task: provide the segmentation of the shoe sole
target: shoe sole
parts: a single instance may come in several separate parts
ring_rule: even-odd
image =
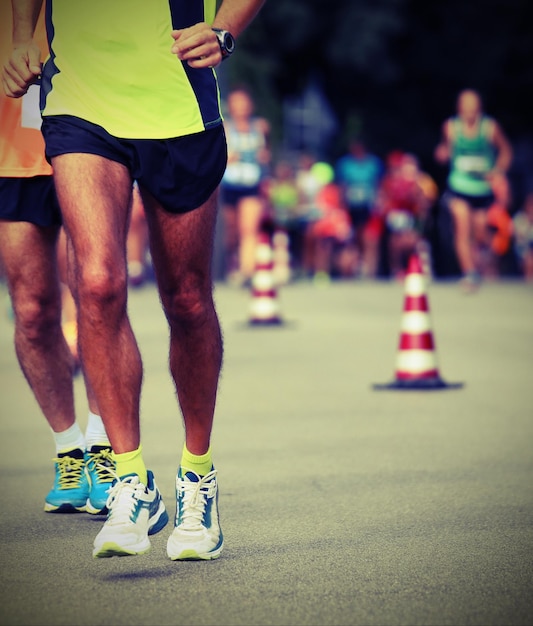
[[[221,551],[215,553],[199,554],[193,550],[185,550],[177,556],[169,556],[170,560],[175,561],[189,561],[210,560],[214,560],[219,558]]]
[[[224,543],[222,542],[211,551],[207,553],[199,553],[195,550],[190,548],[183,550],[177,555],[172,555],[168,553],[168,547],[167,550],[167,556],[173,561],[211,560],[218,559],[222,551]]]
[[[133,556],[147,553],[150,550],[151,546],[149,542],[147,547],[142,547],[141,549],[127,548],[120,546],[114,542],[106,542],[97,550],[93,550],[93,558],[109,558],[115,556]]]
[[[95,515],[107,515],[108,511],[107,507],[105,506],[102,508],[96,508],[91,505],[88,503],[86,506],[86,511],[88,514]]]
[[[86,512],[92,515],[105,515],[109,512],[106,506],[106,502],[99,507],[92,504],[90,498],[88,498],[86,504]]]
[[[82,512],[86,512],[86,505],[78,506],[73,505],[69,503],[64,503],[58,506],[49,503],[45,503],[44,511],[48,513],[54,513],[65,514]]]

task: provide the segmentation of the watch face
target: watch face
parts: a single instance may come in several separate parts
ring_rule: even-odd
[[[213,28],[212,30],[216,33],[220,46],[223,59],[229,57],[233,52],[235,48],[235,40],[229,31],[226,31],[221,29]]]
[[[224,35],[224,40],[223,44],[227,52],[227,54],[232,54],[234,50],[235,46],[235,41],[233,37],[230,32],[225,32]]]

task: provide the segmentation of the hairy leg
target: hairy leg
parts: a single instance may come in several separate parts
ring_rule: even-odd
[[[206,453],[209,448],[222,358],[222,338],[218,319],[213,302],[211,265],[217,208],[216,193],[200,208],[182,215],[174,215],[164,211],[151,196],[142,190],[150,232],[151,251],[162,304],[170,327],[170,348],[169,363],[185,425],[186,446],[191,453],[200,455]]]
[[[70,301],[69,306],[73,308],[69,313],[69,319],[74,320],[76,324],[76,340],[77,338],[77,313],[74,294],[76,289],[76,281],[75,260],[73,252],[72,243],[70,238],[66,236],[65,229],[61,229],[60,238],[62,234],[64,241],[64,252],[65,256],[64,277],[66,283],[65,287],[70,295]],[[94,414],[100,415],[94,392],[82,368],[82,373],[84,380],[89,409]],[[65,322],[65,300],[63,300],[63,325]],[[61,269],[61,261],[60,263],[60,271]]]
[[[66,229],[72,245],[74,271],[73,292],[77,303],[79,344],[83,369],[88,383],[88,390],[92,390],[112,446],[117,454],[137,449],[140,442],[139,411],[142,370],[141,356],[127,315],[127,286],[126,243],[129,221],[132,182],[126,167],[93,154],[65,154],[53,159],[54,177]]]
[[[54,432],[62,432],[74,424],[75,414],[72,379],[73,373],[73,360],[61,328],[61,292],[56,260],[57,228],[42,228],[26,222],[10,222],[0,220],[0,253],[5,271],[15,317],[15,330],[14,337],[16,353],[22,370],[47,421]]]

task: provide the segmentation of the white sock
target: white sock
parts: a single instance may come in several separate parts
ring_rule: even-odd
[[[52,431],[55,443],[57,455],[58,453],[78,448],[85,452],[86,444],[84,436],[78,424],[76,422],[66,430],[59,433]]]
[[[88,422],[85,437],[88,451],[94,445],[109,446],[110,444],[102,419],[99,415],[89,411],[88,418]]]

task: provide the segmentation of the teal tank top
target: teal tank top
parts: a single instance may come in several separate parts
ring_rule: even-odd
[[[491,193],[491,187],[485,176],[494,168],[496,155],[494,147],[489,138],[490,118],[482,117],[477,135],[470,137],[464,136],[462,121],[458,118],[453,118],[452,123],[453,133],[451,163],[450,173],[448,179],[448,185],[451,190],[463,194],[473,196],[483,196]]]

